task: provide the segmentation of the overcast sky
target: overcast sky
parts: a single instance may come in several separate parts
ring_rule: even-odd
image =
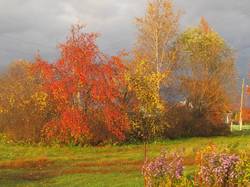
[[[87,24],[88,31],[101,32],[101,36],[98,40],[99,45],[106,53],[113,54],[121,49],[131,49],[136,34],[136,30],[134,24],[134,18],[137,16],[142,16],[145,10],[147,0],[0,0],[0,66],[8,63],[15,59],[32,59],[35,53],[39,50],[42,56],[48,60],[52,60],[56,59],[56,45],[64,40],[71,25],[80,21]],[[250,0],[174,0],[175,6],[185,12],[181,19],[181,28],[197,25],[200,17],[204,16],[213,28],[223,36],[226,40],[237,52],[237,64],[241,75],[246,75],[247,73],[250,60],[250,39],[249,35],[250,31]]]

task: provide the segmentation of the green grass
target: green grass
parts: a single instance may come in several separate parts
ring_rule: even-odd
[[[26,145],[8,144],[0,143],[0,186],[12,187],[17,186],[21,187],[32,186],[53,186],[57,187],[66,186],[85,186],[89,187],[116,186],[143,186],[143,179],[140,173],[140,168],[143,161],[143,145],[104,146],[102,147],[65,147],[53,146],[51,147],[35,145]],[[219,150],[228,149],[236,153],[244,151],[250,153],[250,139],[249,126],[244,126],[244,131],[240,133],[235,125],[233,134],[227,137],[195,138],[191,138],[175,140],[168,140],[152,143],[148,146],[149,150],[149,157],[152,158],[158,155],[163,150],[170,152],[180,151],[186,159],[193,159],[196,151],[207,145],[212,143],[217,145]],[[185,174],[192,173],[195,167],[191,162],[185,169]]]

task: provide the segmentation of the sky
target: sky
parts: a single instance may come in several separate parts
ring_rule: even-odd
[[[134,40],[136,36],[136,28],[134,22],[135,17],[143,16],[148,0],[0,0],[0,68],[16,59],[25,59],[32,60],[35,54],[39,51],[42,57],[50,61],[54,61],[58,55],[57,45],[65,40],[71,25],[77,23],[82,23],[86,25],[86,30],[100,33],[100,37],[98,40],[98,44],[103,51],[111,55],[123,49],[129,51],[133,45]],[[239,74],[246,77],[249,70],[250,54],[250,37],[247,36],[250,31],[250,0],[173,0],[176,9],[180,9],[183,13],[180,23],[181,30],[188,27],[196,26],[201,16],[204,16],[212,27],[216,31],[223,37],[236,52]]]

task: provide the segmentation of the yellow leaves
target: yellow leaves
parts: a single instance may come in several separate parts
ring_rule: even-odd
[[[127,79],[129,83],[129,90],[135,93],[136,97],[140,104],[140,110],[145,113],[149,114],[157,110],[161,110],[163,107],[161,102],[159,92],[160,94],[160,85],[161,81],[165,78],[165,74],[163,73],[155,73],[155,72],[151,70],[150,65],[144,61],[142,61],[135,64],[134,64],[133,68],[133,72],[132,72],[126,76]]]
[[[158,71],[162,70],[166,67],[170,67],[172,64],[172,59],[169,59],[169,53],[175,45],[175,41],[178,34],[180,13],[178,10],[177,13],[174,9],[172,0],[150,0],[147,9],[146,14],[142,17],[136,19],[136,24],[138,29],[138,33],[137,40],[134,50],[136,58],[143,59],[147,59],[148,62],[154,65],[155,70]]]
[[[151,15],[152,13],[153,15],[156,10],[156,7],[151,3],[150,3],[147,8],[147,13]]]
[[[10,106],[13,107],[15,103],[15,99],[13,95],[12,95],[8,98],[9,100]]]
[[[7,111],[4,107],[0,106],[0,114],[4,113],[8,112]]]
[[[199,64],[200,68],[201,67],[208,72],[213,71],[214,71],[215,65],[219,61],[223,58],[225,54],[229,52],[230,54],[230,49],[227,45],[222,37],[217,33],[209,28],[209,29],[204,27],[210,27],[204,24],[203,22],[203,26],[199,26],[195,28],[190,28],[185,31],[180,37],[179,43],[185,55],[186,55],[184,60],[184,62],[186,58],[190,60],[189,66],[193,64],[195,68],[199,67],[194,64]]]
[[[212,55],[216,55],[222,51],[225,47],[225,41],[219,35],[219,34],[213,31],[207,32],[202,29],[203,28],[197,27],[199,28],[191,28],[187,30],[181,35],[181,39],[182,47],[187,51],[191,52],[195,55],[203,55],[204,57],[208,57]]]
[[[36,106],[38,107],[38,110],[44,110],[47,105],[47,97],[48,97],[46,93],[42,92],[35,92],[34,94],[29,96],[21,95],[20,94],[20,98],[17,98],[17,97],[14,93],[9,95],[7,98],[7,103],[6,103],[7,108],[13,108],[25,110],[27,107]],[[0,106],[0,114],[1,112],[2,111],[6,111],[8,110],[3,110]]]
[[[47,93],[43,92],[37,92],[31,96],[32,100],[35,101],[36,105],[38,105],[40,110],[44,110],[47,105],[47,100],[48,96]]]
[[[183,54],[182,59],[183,75],[180,75],[181,79],[180,88],[189,102],[193,105],[192,110],[196,113],[202,114],[207,119],[214,124],[223,123],[224,113],[228,110],[227,107],[231,101],[233,91],[229,91],[234,87],[234,76],[235,72],[234,59],[234,55],[231,49],[220,35],[211,29],[203,18],[200,25],[194,28],[187,29],[180,37],[180,41],[179,45],[181,48],[180,52]]]

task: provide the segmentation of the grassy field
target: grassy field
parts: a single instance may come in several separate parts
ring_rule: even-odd
[[[35,145],[28,145],[6,144],[0,142],[0,186],[12,187],[17,186],[21,187],[25,186],[51,186],[55,187],[68,186],[85,186],[89,187],[116,186],[143,186],[143,179],[140,172],[143,161],[143,145],[103,146],[105,147],[64,147],[54,146],[50,147]],[[186,166],[185,173],[187,174],[193,170],[195,166],[193,161],[196,151],[211,143],[216,144],[220,150],[227,148],[237,153],[243,151],[250,152],[250,139],[249,126],[242,132],[238,132],[238,127],[234,125],[234,131],[233,135],[226,137],[198,138],[192,138],[176,140],[168,140],[161,142],[157,142],[149,144],[149,156],[152,158],[158,155],[163,150],[169,152],[180,151],[184,156],[184,162]]]

